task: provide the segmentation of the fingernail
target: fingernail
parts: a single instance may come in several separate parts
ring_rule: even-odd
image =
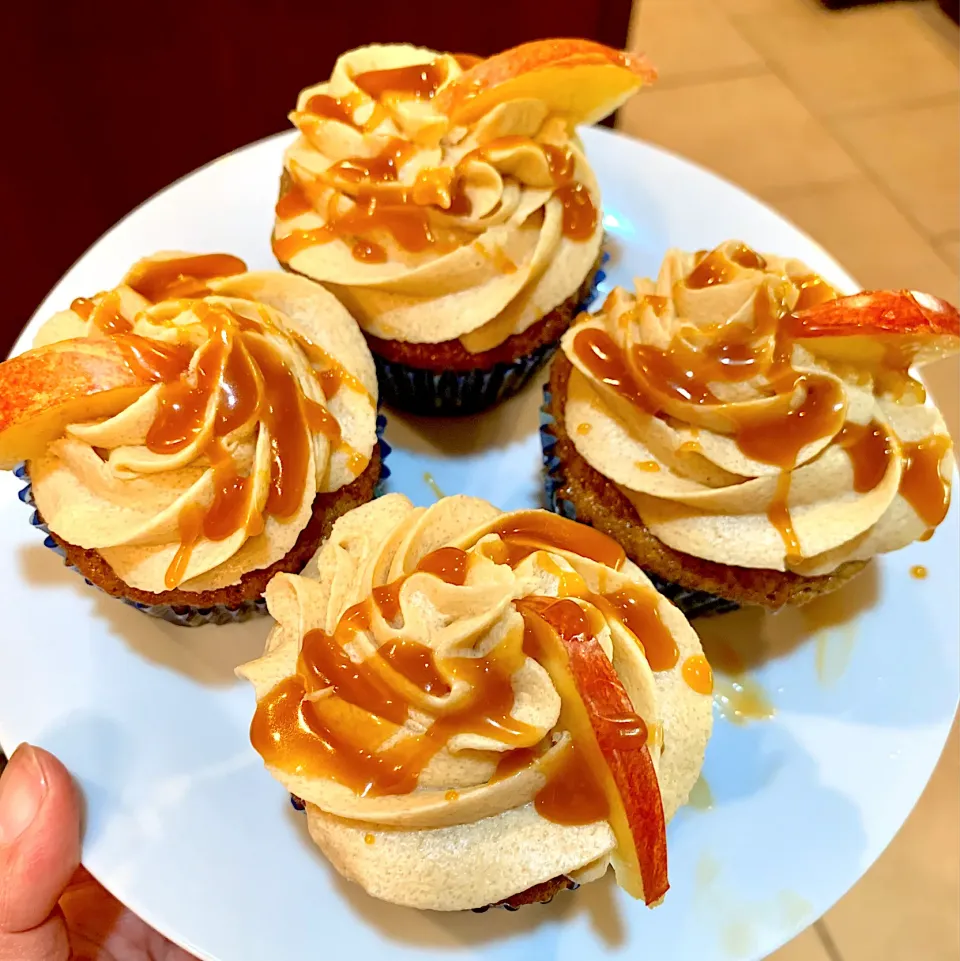
[[[21,745],[14,753],[0,779],[0,845],[10,845],[18,839],[36,818],[47,791],[47,782],[36,751],[30,745]]]

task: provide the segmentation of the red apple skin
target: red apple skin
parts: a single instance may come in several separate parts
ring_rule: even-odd
[[[641,55],[617,50],[593,41],[563,38],[528,42],[481,61],[466,71],[437,95],[435,106],[457,123],[468,123],[491,106],[490,95],[495,88],[539,71],[563,71],[552,76],[562,76],[569,71],[570,77],[589,85],[597,91],[597,103],[589,116],[578,117],[577,122],[593,122],[612,112],[628,97],[646,83],[651,83],[657,78],[656,69]],[[610,75],[603,79],[595,68],[616,68],[623,73]],[[549,84],[545,84],[544,95],[549,98]]]
[[[0,364],[0,469],[11,469],[20,462],[39,456],[51,442],[59,437],[67,425],[117,413],[146,391],[154,381],[134,370],[126,360],[121,346],[112,339],[77,338],[58,342],[28,351]]]
[[[947,338],[960,342],[960,314],[954,305],[928,294],[905,290],[901,291],[867,291],[829,301],[792,315],[789,320],[795,337],[847,336],[868,334],[887,335],[912,335],[920,337]]]
[[[615,783],[631,833],[636,861],[642,881],[643,897],[648,905],[659,903],[669,888],[665,823],[659,782],[647,744],[646,725],[637,714],[613,666],[588,625],[588,620],[582,608],[572,600],[560,600],[550,604],[521,605],[526,617],[539,619],[552,629],[550,635],[540,634],[543,658],[538,658],[552,676],[558,666],[549,651],[551,634],[559,642],[566,657],[566,667],[573,679],[601,753]]]

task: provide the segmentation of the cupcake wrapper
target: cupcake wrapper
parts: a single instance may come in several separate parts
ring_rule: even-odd
[[[555,420],[551,412],[552,395],[548,386],[544,386],[544,402],[540,411],[540,435],[544,465],[544,485],[546,508],[572,520],[577,521],[576,508],[571,501],[558,495],[565,485],[565,478],[561,462],[555,451],[557,441],[553,429]],[[725,598],[703,591],[691,590],[664,579],[649,570],[643,570],[659,593],[665,596],[689,618],[732,612],[740,606]]]
[[[489,369],[479,368],[469,371],[445,371],[439,373],[386,360],[374,353],[381,401],[389,406],[416,414],[430,416],[467,415],[476,413],[512,396],[521,390],[557,350],[558,342],[542,345],[530,354],[510,363],[500,363]],[[596,272],[587,295],[576,308],[576,313],[588,309],[597,296],[597,287],[606,277],[605,270],[601,269]],[[600,264],[609,261],[609,253],[603,252]]]
[[[186,606],[158,605],[148,605],[126,598],[116,598],[143,613],[182,627],[196,627],[211,623],[219,625],[243,622],[255,616],[267,613],[266,603],[262,598],[246,601],[237,606],[218,605],[207,608],[194,608]],[[24,464],[20,464],[14,471],[15,475],[26,483],[18,495],[21,501],[34,509],[29,522],[45,534],[44,545],[63,559],[66,566],[73,570],[78,569],[67,562],[65,552],[52,537],[49,529],[37,511],[32,486]],[[384,492],[384,482],[390,475],[390,470],[385,461],[392,448],[383,438],[387,418],[378,413],[376,424],[376,432],[381,454],[381,472],[374,496],[381,496]],[[87,585],[101,589],[88,579],[84,578]]]

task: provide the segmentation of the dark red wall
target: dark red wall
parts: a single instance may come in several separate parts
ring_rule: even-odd
[[[286,115],[301,88],[326,78],[338,53],[364,43],[405,41],[443,50],[487,55],[517,43],[546,36],[584,36],[618,47],[625,46],[631,0],[448,0],[446,4],[374,0],[196,0],[170,3],[109,0],[51,3],[21,1],[2,5],[0,34],[5,40],[0,58],[0,108],[5,142],[0,149],[0,193],[5,231],[3,246],[4,308],[0,322],[0,357],[47,291],[91,243],[129,210],[173,180],[225,152],[287,127]]]

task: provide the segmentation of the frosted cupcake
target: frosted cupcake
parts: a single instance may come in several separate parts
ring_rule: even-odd
[[[575,131],[576,124],[595,122],[613,111],[655,74],[643,59],[583,40],[551,40],[526,44],[479,62],[406,45],[372,45],[341,55],[329,81],[302,90],[291,118],[300,135],[286,151],[272,249],[283,267],[323,283],[337,295],[361,324],[376,360],[384,402],[423,413],[465,414],[489,405],[519,389],[552,352],[576,311],[590,299],[601,258],[602,226],[600,191]]]
[[[256,688],[257,706],[250,738],[272,774],[305,804],[309,834],[340,873],[380,899],[415,908],[448,911],[549,900],[556,892],[601,877],[612,864],[619,885],[653,906],[668,889],[665,826],[697,781],[711,727],[712,676],[693,629],[609,537],[544,511],[501,512],[484,501],[461,496],[446,498],[425,510],[392,493],[343,517],[303,576],[278,575],[266,589],[270,612],[277,621],[261,658],[238,669]]]
[[[638,281],[635,296],[617,288],[596,316],[583,316],[567,334],[551,372],[544,431],[548,494],[554,508],[609,533],[690,614],[743,604],[798,604],[845,584],[875,556],[931,536],[947,512],[953,464],[950,439],[941,416],[911,370],[959,348],[957,309],[929,295],[911,292],[869,292],[843,298],[800,262],[757,253],[732,241],[708,253],[668,252],[657,280]]]
[[[182,624],[234,620],[253,612],[274,573],[300,570],[321,544],[338,516],[372,498],[381,470],[376,428],[376,383],[373,363],[358,327],[334,297],[314,283],[280,272],[247,272],[243,262],[232,256],[170,253],[137,262],[115,289],[77,300],[42,326],[32,349],[0,365],[0,466],[9,469],[26,460],[20,474],[31,482],[23,498],[37,505],[38,517],[70,564],[98,587],[152,613]]]

